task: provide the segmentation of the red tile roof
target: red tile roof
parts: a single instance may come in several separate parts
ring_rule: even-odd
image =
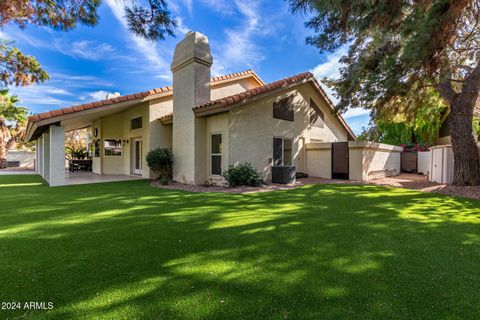
[[[314,78],[313,74],[309,72],[306,72],[287,78],[270,83],[256,88],[251,89],[241,93],[226,97],[203,104],[192,109],[197,110],[203,109],[210,106],[225,107],[247,99],[263,93],[265,93],[282,87],[286,87],[293,84],[296,84],[301,81]]]
[[[206,110],[211,109],[219,112],[223,112],[236,105],[248,102],[250,98],[266,93],[268,93],[276,89],[287,88],[293,85],[296,85],[307,82],[311,82],[318,94],[323,97],[332,111],[334,111],[334,105],[322,88],[312,73],[306,72],[287,78],[280,80],[240,93],[203,104],[192,109],[199,115],[203,114]],[[352,130],[340,114],[337,115],[337,117],[348,133],[349,138],[355,140],[355,135]]]
[[[172,124],[173,118],[173,113],[169,113],[164,115],[157,119],[161,122],[161,123],[165,125],[168,124]]]
[[[152,95],[164,93],[169,93],[173,92],[172,86],[166,86],[164,87],[157,88],[150,90],[141,92],[113,98],[97,101],[51,111],[41,113],[32,115],[28,119],[29,122],[35,122],[67,114],[110,105],[122,102],[145,98]],[[259,83],[263,84],[263,82],[253,70],[247,70],[240,72],[211,78],[211,82],[214,83],[237,78],[243,77],[251,74]]]

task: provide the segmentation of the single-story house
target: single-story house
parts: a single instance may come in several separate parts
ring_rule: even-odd
[[[309,172],[308,163],[312,166],[330,164],[331,170],[321,170],[329,179],[334,174],[335,162],[329,154],[324,161],[307,159],[308,149],[317,150],[321,144],[354,141],[355,135],[342,117],[334,112],[333,105],[313,75],[307,72],[267,84],[252,70],[211,78],[211,67],[213,62],[207,37],[197,32],[190,32],[176,47],[171,67],[174,85],[33,115],[29,119],[27,130],[27,140],[37,142],[37,170],[51,186],[65,184],[64,147],[65,131],[88,127],[90,139],[93,173],[101,175],[139,175],[145,178],[154,177],[146,165],[146,153],[156,148],[171,148],[174,157],[173,180],[189,184],[222,183],[221,173],[231,165],[248,161],[259,171],[265,181],[270,181],[272,173],[272,166],[295,166],[297,172]],[[348,173],[348,155],[339,144],[341,160],[347,164],[338,166]],[[359,143],[354,148],[375,148]],[[384,147],[386,153],[400,153]],[[355,175],[362,177],[363,172]]]

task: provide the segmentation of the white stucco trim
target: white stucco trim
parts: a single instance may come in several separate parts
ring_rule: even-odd
[[[348,141],[349,149],[363,148],[380,150],[387,151],[394,151],[399,152],[403,151],[403,148],[398,146],[391,145],[380,143],[368,141]]]

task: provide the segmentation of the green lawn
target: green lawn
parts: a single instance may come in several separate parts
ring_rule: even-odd
[[[204,194],[171,191],[150,187],[148,181],[136,181],[51,188],[45,186],[37,176],[0,176],[0,301],[52,301],[55,309],[48,311],[0,311],[0,318],[20,319],[171,319],[360,319],[471,319],[480,317],[480,202],[412,191],[371,186],[336,185],[308,186],[292,190],[243,195],[210,193]]]

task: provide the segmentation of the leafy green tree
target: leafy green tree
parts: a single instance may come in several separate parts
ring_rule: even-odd
[[[17,142],[23,139],[25,134],[25,126],[27,113],[27,109],[17,105],[19,101],[17,96],[13,95],[10,95],[7,89],[0,90],[0,169],[5,168],[7,163],[7,154],[9,149]]]
[[[412,144],[410,143],[433,145],[438,137],[438,133],[446,114],[447,107],[437,92],[431,88],[424,90],[422,94],[418,96],[414,95],[396,99],[393,103],[385,105],[382,109],[374,110],[371,122],[372,126],[364,130],[359,138],[366,140],[372,140],[389,144],[397,145],[402,144]]]
[[[307,12],[314,15],[306,24],[315,31],[315,35],[306,39],[308,43],[314,45],[322,51],[333,51],[344,45],[349,45],[349,53],[340,60],[345,64],[338,80],[331,80],[327,83],[334,88],[340,98],[337,108],[341,111],[349,107],[362,107],[377,110],[393,110],[396,100],[414,101],[416,97],[422,98],[427,88],[435,88],[451,110],[451,138],[455,161],[453,183],[459,185],[480,185],[480,165],[478,152],[472,133],[473,109],[479,94],[480,86],[480,0],[447,0],[401,1],[365,0],[354,1],[338,0],[323,1],[319,0],[289,0],[294,12]],[[405,108],[407,113],[413,108]]]
[[[60,31],[68,31],[73,29],[78,25],[94,26],[99,22],[98,7],[105,1],[99,0],[1,0],[0,5],[0,29],[8,24],[14,24],[24,29],[27,25],[44,26]],[[153,41],[162,40],[167,36],[174,36],[173,30],[176,26],[176,21],[172,17],[164,0],[115,0],[125,2],[126,6],[125,13],[129,25],[130,31],[137,35]],[[22,86],[45,81],[48,77],[47,73],[43,70],[37,60],[33,57],[25,55],[10,42],[0,41],[0,82],[3,86],[12,85]]]

